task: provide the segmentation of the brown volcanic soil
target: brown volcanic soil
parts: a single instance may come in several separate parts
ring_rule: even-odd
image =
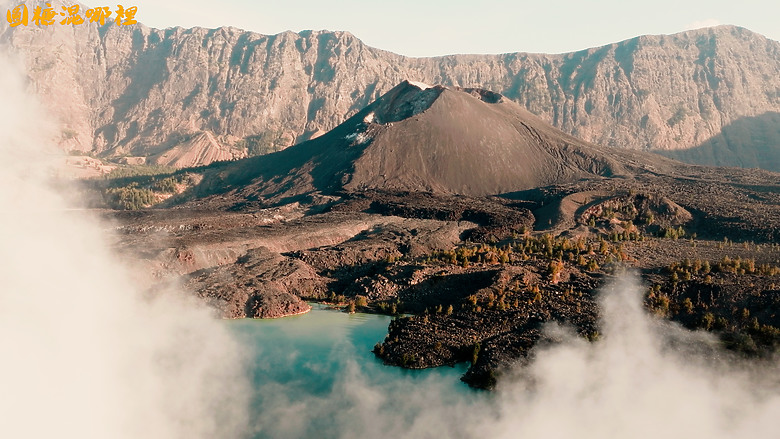
[[[329,212],[301,217],[301,209],[297,206],[245,212],[195,211],[183,209],[106,213],[107,217],[117,224],[117,248],[134,263],[139,282],[149,285],[176,281],[186,289],[202,298],[226,318],[259,317],[279,317],[305,311],[309,308],[300,298],[323,300],[333,291],[341,292],[345,279],[367,278],[389,258],[426,255],[437,249],[450,248],[461,240],[465,231],[477,225],[468,221],[446,221],[388,216],[354,210]]]
[[[428,191],[440,193],[455,193],[474,196],[495,194],[599,175],[613,175],[625,172],[625,168],[604,149],[586,144],[551,127],[514,103],[494,94],[479,90],[436,87],[420,91],[413,86],[402,84],[380,99],[379,103],[413,100],[426,93],[438,93],[438,97],[423,111],[387,125],[381,105],[375,109],[367,107],[367,117],[373,113],[378,123],[384,123],[373,136],[370,144],[355,161],[350,180],[343,186],[347,190],[360,190],[368,188],[381,188],[388,190]]]

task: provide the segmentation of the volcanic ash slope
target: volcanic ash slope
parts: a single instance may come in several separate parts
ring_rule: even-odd
[[[259,200],[271,204],[283,203],[316,193],[328,195],[341,191],[355,192],[370,189],[482,196],[498,194],[589,178],[628,176],[645,171],[662,172],[675,166],[672,161],[649,154],[611,149],[590,144],[563,133],[502,96],[486,90],[451,88],[404,81],[351,118],[323,136],[276,153],[215,167],[196,191],[197,196],[234,194],[239,199]]]

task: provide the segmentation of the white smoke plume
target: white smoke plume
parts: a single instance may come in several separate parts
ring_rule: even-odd
[[[67,197],[48,182],[59,153],[49,145],[57,132],[47,120],[44,107],[28,94],[18,65],[4,55],[0,61],[0,257],[0,438],[243,438],[249,398],[242,351],[223,324],[211,319],[207,312],[172,292],[155,298],[143,298],[120,261],[109,249],[102,224],[68,202]]]

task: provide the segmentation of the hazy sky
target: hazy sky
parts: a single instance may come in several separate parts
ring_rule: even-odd
[[[278,1],[224,0],[217,1],[197,0],[139,0],[132,3],[139,6],[138,19],[151,27],[192,26],[214,27],[229,25],[270,35],[286,30],[300,31],[309,29],[348,30],[369,45],[409,56],[429,56],[456,53],[477,53],[530,52],[557,53],[577,50],[618,41],[644,34],[665,34],[716,24],[732,24],[745,27],[775,40],[780,40],[780,0],[654,0],[650,1],[612,0],[489,0],[485,1],[441,0],[399,0],[387,2],[345,0],[300,0]]]

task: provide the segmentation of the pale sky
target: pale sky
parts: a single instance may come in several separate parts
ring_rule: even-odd
[[[458,53],[484,53],[529,52],[556,53],[572,51],[619,41],[645,34],[667,34],[715,24],[732,24],[742,26],[776,40],[780,40],[780,0],[648,0],[639,2],[630,0],[540,0],[527,1],[489,0],[485,1],[443,0],[401,0],[386,2],[348,0],[344,1],[291,0],[286,1],[217,0],[137,0],[124,6],[138,5],[137,20],[153,27],[207,27],[232,26],[265,34],[273,34],[288,30],[348,30],[368,45],[409,56],[431,56]],[[100,0],[87,0],[87,4],[93,3],[97,6]]]

